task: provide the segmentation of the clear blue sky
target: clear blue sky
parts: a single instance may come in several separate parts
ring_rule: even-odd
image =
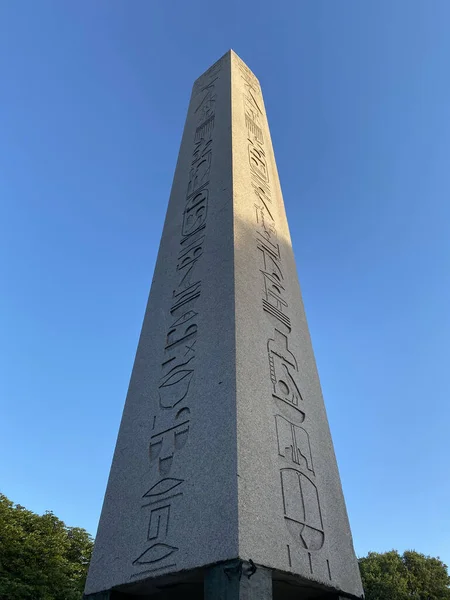
[[[449,0],[244,1],[5,0],[0,3],[0,188],[1,216],[0,381],[0,489],[14,501],[40,513],[49,508],[68,523],[95,532],[153,270],[192,82],[231,46],[249,65],[262,82],[301,282],[357,552],[413,549],[450,561],[450,382],[450,71]]]

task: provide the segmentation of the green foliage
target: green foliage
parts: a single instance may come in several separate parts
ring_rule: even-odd
[[[0,600],[80,600],[92,551],[93,541],[91,537],[84,529],[68,527],[50,511],[41,516],[30,511],[19,505],[15,505],[4,495],[0,493]]]
[[[365,557],[359,559],[359,563],[366,600],[450,600],[450,578],[447,571],[447,566],[437,558],[430,557],[413,551],[405,551],[401,556],[397,551],[393,550],[382,554],[371,552]]]

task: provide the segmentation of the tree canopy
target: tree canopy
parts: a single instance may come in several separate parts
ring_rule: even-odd
[[[11,501],[0,493],[0,600],[80,600],[84,585],[93,545],[92,537],[82,528],[67,526],[51,512],[38,515]]]
[[[359,559],[359,563],[366,600],[450,600],[450,578],[448,574],[447,567],[440,559],[426,556],[415,551],[405,551],[401,556],[396,550],[383,553],[371,552],[365,557]]]
[[[11,501],[0,493],[0,600],[80,600],[83,590],[93,546],[93,539],[83,528],[67,526],[51,512],[38,515]],[[423,555],[415,551],[406,551],[401,555],[395,550],[383,553],[369,552],[368,556],[358,559],[366,600],[450,600],[450,579],[446,565],[438,558]]]

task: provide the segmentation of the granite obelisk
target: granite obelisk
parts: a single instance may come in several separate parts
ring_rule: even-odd
[[[113,460],[85,592],[87,598],[193,598],[218,599],[360,598],[363,591],[300,291],[288,227],[259,80],[233,51],[229,51],[194,83],[154,275]]]

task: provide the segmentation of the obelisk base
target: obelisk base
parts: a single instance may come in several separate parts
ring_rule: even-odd
[[[297,580],[285,578],[281,573],[256,565],[251,561],[244,561],[240,559],[235,559],[208,567],[191,579],[183,577],[169,581],[160,580],[151,591],[147,589],[144,582],[132,591],[114,590],[83,596],[83,600],[346,600],[355,599],[354,595],[346,597],[323,589],[311,587],[306,581],[303,585]]]
[[[161,587],[160,591],[152,594],[129,594],[113,590],[90,595],[83,596],[83,600],[153,600],[183,600],[187,599],[192,600],[272,600],[272,571],[255,565],[252,561],[248,562],[237,559],[215,565],[204,570],[203,579],[203,588],[199,585],[193,585],[189,592],[181,581],[177,584]]]
[[[204,584],[204,600],[272,600],[272,573],[270,570],[255,566],[253,562],[245,562],[241,560],[237,560],[217,565],[208,569],[205,573]]]

